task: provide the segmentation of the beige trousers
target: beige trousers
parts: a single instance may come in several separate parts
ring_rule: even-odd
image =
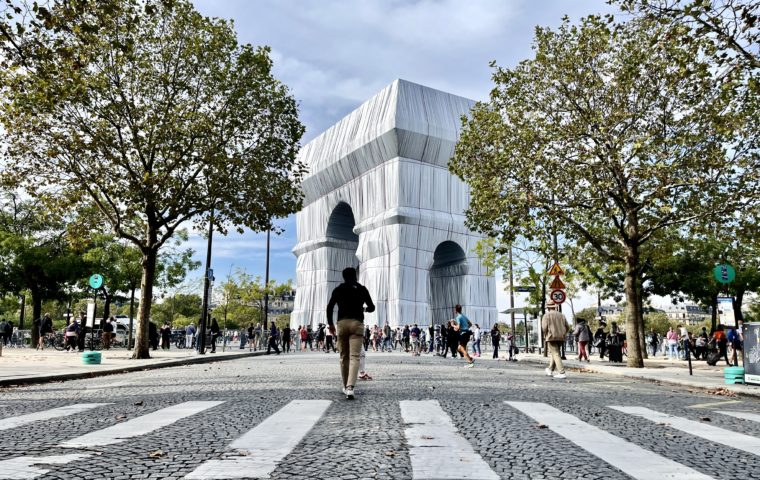
[[[358,320],[348,319],[340,319],[337,324],[338,346],[340,357],[340,365],[343,385],[347,387],[354,387],[358,376],[361,351],[363,344],[364,326],[362,322]]]
[[[547,343],[550,358],[549,369],[551,371],[557,370],[559,374],[565,373],[565,369],[562,363],[561,356],[561,341],[551,341]]]

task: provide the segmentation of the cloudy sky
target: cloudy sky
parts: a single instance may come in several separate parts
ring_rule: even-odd
[[[492,86],[490,62],[494,59],[499,66],[511,66],[532,55],[531,46],[535,26],[557,26],[565,14],[575,21],[586,14],[612,12],[604,0],[251,0],[193,0],[203,15],[233,19],[240,43],[271,46],[276,76],[290,87],[300,106],[301,121],[307,126],[305,144],[395,79],[400,78],[477,100],[486,99]],[[264,275],[265,235],[248,234],[214,238],[212,262],[217,279],[225,277],[231,270],[242,269],[254,275]],[[296,238],[294,217],[276,222],[285,230],[282,235],[272,237],[270,277],[280,281],[295,279],[295,258],[291,252]],[[199,260],[205,258],[205,241],[196,236],[190,239]],[[498,304],[500,311],[508,305],[507,297],[499,287]],[[585,297],[576,302],[576,308],[590,305],[592,298]]]

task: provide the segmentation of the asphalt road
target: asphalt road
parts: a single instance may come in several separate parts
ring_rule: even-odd
[[[342,396],[337,354],[297,353],[156,370],[0,391],[0,478],[89,479],[179,478],[374,479],[512,478],[516,479],[573,478],[679,478],[760,479],[760,401],[748,398],[729,398],[617,377],[570,372],[566,381],[547,377],[541,366],[480,360],[475,368],[465,369],[461,360],[378,353],[368,355],[368,368],[375,380],[358,383],[356,400],[348,401]]]

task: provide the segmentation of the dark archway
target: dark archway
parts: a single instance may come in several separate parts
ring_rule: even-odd
[[[329,252],[327,256],[329,264],[326,266],[328,270],[328,289],[331,293],[333,288],[343,281],[342,276],[342,269],[349,267],[356,267],[358,272],[359,262],[356,254],[360,237],[354,232],[355,222],[353,211],[349,204],[340,201],[330,215],[326,229],[326,247]],[[325,306],[329,295],[329,291],[325,300]]]
[[[439,325],[444,323],[453,317],[453,311],[455,304],[464,302],[464,277],[468,272],[467,260],[464,250],[456,243],[452,241],[445,241],[438,245],[435,251],[429,277],[429,302],[432,320],[434,324]]]
[[[326,236],[333,239],[343,240],[351,242],[358,242],[358,236],[353,231],[355,224],[353,212],[350,206],[346,202],[341,202],[334,209],[329,218],[327,227]]]

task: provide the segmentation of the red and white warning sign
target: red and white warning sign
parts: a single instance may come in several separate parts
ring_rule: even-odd
[[[558,290],[552,290],[550,293],[550,299],[556,304],[562,304],[566,299],[566,295],[564,291],[562,290],[556,289]]]

